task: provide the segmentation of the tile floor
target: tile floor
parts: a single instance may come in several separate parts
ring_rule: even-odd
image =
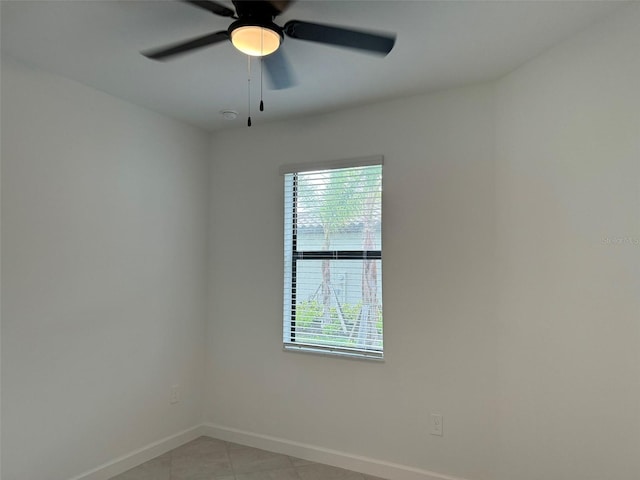
[[[359,473],[245,446],[203,436],[113,478],[110,480],[383,480],[377,477],[370,476]]]

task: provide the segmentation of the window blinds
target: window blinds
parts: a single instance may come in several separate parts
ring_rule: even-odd
[[[285,185],[283,342],[285,349],[292,349],[381,359],[383,354],[381,205],[382,201],[382,158],[376,157],[365,162],[361,158],[353,162],[356,166],[345,167],[345,162],[331,164],[329,168],[292,170],[285,173]]]

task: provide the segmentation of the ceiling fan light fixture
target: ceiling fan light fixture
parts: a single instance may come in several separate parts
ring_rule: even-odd
[[[270,25],[248,25],[244,24],[236,27],[231,30],[230,35],[232,43],[239,51],[251,56],[259,57],[268,55],[276,51],[279,47],[283,38],[281,33],[277,30],[278,26],[274,25],[272,29]]]

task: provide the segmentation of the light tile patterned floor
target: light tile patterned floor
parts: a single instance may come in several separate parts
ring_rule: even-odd
[[[111,479],[112,480],[383,480],[377,477],[370,476],[359,473],[245,446],[203,436]]]

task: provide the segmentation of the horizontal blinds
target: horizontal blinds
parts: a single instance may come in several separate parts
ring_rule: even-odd
[[[286,348],[358,356],[382,357],[383,343],[382,312],[382,247],[381,228],[382,164],[360,165],[353,167],[285,173],[285,271],[283,340]]]
[[[280,168],[280,174],[283,175],[290,173],[295,173],[326,170],[343,168],[347,168],[363,166],[382,165],[384,160],[382,155],[372,155],[374,156],[359,157],[357,158],[315,162],[309,162],[285,165]]]

